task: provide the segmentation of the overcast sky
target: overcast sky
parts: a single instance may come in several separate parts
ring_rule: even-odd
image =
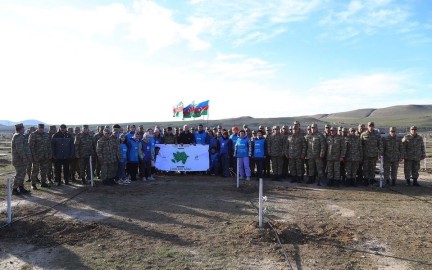
[[[260,117],[277,117],[339,112],[363,108],[377,108],[409,104],[432,104],[432,0],[355,0],[351,1],[331,0],[244,1],[240,0],[138,1],[37,0],[33,1],[0,0],[0,87],[3,99],[0,108],[0,120],[19,121],[29,119],[36,119],[53,124],[114,123],[173,120],[172,107],[181,101],[185,104],[210,100],[209,118],[214,119],[245,116]]]

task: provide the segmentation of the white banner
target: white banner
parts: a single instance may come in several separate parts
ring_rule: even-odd
[[[183,145],[183,146],[171,144],[156,144],[156,147],[160,147],[159,152],[156,157],[155,165],[157,169],[165,171],[207,171],[209,168],[209,151],[208,145]]]

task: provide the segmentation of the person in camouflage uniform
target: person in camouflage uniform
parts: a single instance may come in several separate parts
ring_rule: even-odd
[[[329,180],[328,185],[331,186],[336,183],[337,185],[340,180],[340,162],[344,160],[346,151],[345,146],[344,138],[337,135],[337,131],[335,127],[331,127],[330,130],[331,135],[326,138],[327,152],[326,156],[327,164],[327,171]]]
[[[177,139],[175,134],[173,134],[172,129],[172,128],[170,125],[168,128],[167,126],[167,130],[165,134],[164,132],[164,143],[167,144],[175,144],[177,143]]]
[[[94,156],[94,152],[93,139],[89,132],[89,125],[83,125],[82,130],[80,136],[76,136],[74,141],[76,158],[79,159],[80,177],[81,175],[82,184],[86,184],[86,180],[91,179],[90,164],[90,156]]]
[[[284,178],[288,178],[289,174],[289,160],[284,154],[283,156],[282,174],[283,179]],[[288,126],[284,125],[282,126],[282,130],[281,132],[284,137],[284,142],[287,140],[289,133],[290,135],[289,131]]]
[[[364,185],[373,184],[375,181],[375,175],[376,163],[379,156],[382,156],[382,141],[380,135],[374,129],[374,122],[368,122],[368,129],[359,136],[362,142],[363,152],[363,167],[364,181]]]
[[[304,166],[303,162],[306,155],[306,141],[303,134],[301,136],[298,126],[294,126],[293,130],[293,134],[289,135],[284,145],[284,153],[289,159],[289,164],[290,172],[292,176],[291,183],[297,182],[301,182],[303,174],[303,170]]]
[[[324,175],[323,168],[323,161],[325,157],[326,149],[326,142],[325,138],[322,134],[318,132],[317,125],[312,123],[311,128],[311,133],[305,136],[306,143],[307,147],[306,154],[306,159],[308,164],[309,170],[309,175],[308,179],[307,184],[311,184],[315,182],[316,175],[318,177],[318,185],[321,185],[322,179]]]
[[[49,182],[53,183],[54,176],[54,172],[53,168],[54,164],[54,161],[51,157],[48,168],[48,172],[47,173]],[[49,127],[48,136],[49,134],[50,144],[53,136],[56,132],[56,127],[55,125],[52,125]]]
[[[363,160],[361,160],[359,164],[359,166],[357,170],[357,183],[360,183],[364,181],[363,166]],[[365,126],[365,124],[359,124],[356,133],[356,137],[357,135],[360,139],[360,135],[367,130]]]
[[[24,128],[23,124],[16,124],[15,127],[16,131],[13,135],[11,145],[12,161],[12,165],[14,166],[16,173],[13,184],[13,188],[12,195],[18,195],[30,193],[30,190],[25,189],[24,184],[24,180],[26,172],[27,165],[31,162],[31,154],[29,146],[24,135]]]
[[[31,176],[32,174],[32,162],[30,162],[27,166],[26,171],[26,175],[27,173],[28,178],[27,182],[32,182]],[[26,142],[28,142],[31,132],[32,133],[36,131],[36,128],[32,126],[29,129],[24,132],[24,137],[25,135]],[[38,178],[37,181],[39,181]]]
[[[346,147],[345,160],[345,165],[347,184],[351,186],[356,186],[356,174],[361,161],[363,160],[363,153],[362,144],[359,136],[356,135],[356,130],[350,127],[348,136],[344,138]]]
[[[70,161],[70,171],[71,177],[69,178],[73,181],[77,181],[76,180],[75,176],[78,175],[79,178],[80,176],[80,175],[79,158],[76,157],[76,152],[75,150],[75,155]],[[80,127],[76,127],[73,129],[73,133],[71,135],[74,143],[77,138],[77,137],[81,136],[81,131]],[[74,146],[75,148],[75,143]]]
[[[396,185],[397,174],[400,160],[402,162],[403,150],[401,139],[397,138],[396,131],[396,127],[390,127],[388,136],[382,139],[383,151],[383,161],[384,177],[386,184],[390,185],[390,175],[391,173],[392,186]]]
[[[271,159],[271,162],[273,174],[273,179],[271,180],[278,181],[282,180],[283,158],[282,159],[283,154],[284,136],[280,133],[280,129],[279,126],[274,126],[273,129],[273,133],[269,136],[267,138],[267,152]]]
[[[118,147],[118,143],[110,137],[110,132],[109,128],[104,128],[103,132],[103,136],[97,142],[96,151],[101,167],[101,173],[102,183],[105,185],[112,185],[116,184],[114,180],[117,170],[117,165],[118,151],[119,153]]]
[[[270,175],[271,167],[271,160],[270,156],[267,155],[264,160],[263,167],[263,175],[267,177],[271,176]],[[270,127],[265,127],[265,128],[261,126],[263,131],[264,136],[267,140],[271,135],[271,131]]]
[[[402,140],[403,146],[404,168],[404,173],[407,185],[410,185],[410,177],[412,177],[414,186],[420,186],[418,182],[419,173],[420,165],[420,161],[426,157],[425,150],[424,142],[422,137],[417,134],[417,127],[413,125],[410,129],[410,134],[405,135]]]
[[[41,181],[41,187],[49,188],[51,186],[47,184],[47,176],[52,156],[51,141],[48,133],[44,132],[44,124],[38,124],[38,130],[30,134],[29,141],[29,146],[31,151],[33,164],[32,167],[31,184],[33,189],[37,189],[36,182],[37,184],[37,177],[40,171]]]
[[[99,161],[98,162],[98,158],[97,154],[92,158],[94,174],[100,179],[101,179],[101,165]],[[97,153],[96,148],[98,140],[103,137],[103,132],[104,126],[98,126],[97,131],[99,131],[95,134],[94,135],[93,139],[94,153]],[[131,126],[128,126],[128,131],[130,127]]]

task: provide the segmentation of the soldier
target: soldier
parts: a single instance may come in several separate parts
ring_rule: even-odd
[[[40,171],[41,181],[41,187],[49,188],[51,186],[47,184],[47,175],[51,161],[52,156],[51,141],[48,133],[44,132],[44,124],[38,124],[38,130],[30,134],[29,141],[29,146],[31,151],[33,164],[32,169],[31,181],[32,189],[36,190],[37,188],[36,183]]]
[[[269,155],[267,155],[264,160],[263,169],[263,175],[267,177],[270,177],[271,165],[271,159]],[[263,127],[264,133],[263,132],[264,136],[267,140],[269,138],[271,134],[271,130],[270,127],[265,127],[264,129]]]
[[[62,167],[63,169],[63,173],[65,184],[69,185],[70,176],[69,167],[70,160],[74,155],[74,142],[70,134],[66,130],[66,125],[62,124],[59,131],[56,133],[54,135],[51,142],[52,151],[52,155],[54,160],[55,174],[55,180],[58,186],[62,185],[61,178]]]
[[[284,146],[284,136],[280,132],[279,126],[273,126],[273,133],[267,137],[267,152],[270,157],[271,161],[271,165],[273,173],[273,181],[282,181],[282,177]]]
[[[345,157],[345,152],[346,152],[344,139],[341,136],[337,136],[337,131],[335,127],[330,127],[330,133],[331,135],[326,138],[327,152],[326,158],[327,162],[327,171],[329,180],[328,185],[331,186],[334,184],[338,184],[340,179],[340,163]]]
[[[300,134],[300,130],[298,126],[294,126],[293,130],[293,134],[289,135],[284,145],[284,153],[289,159],[289,165],[290,171],[292,178],[291,183],[298,182],[300,183],[302,181],[304,166],[303,161],[306,155],[306,141],[304,135]]]
[[[12,165],[14,166],[16,173],[13,184],[13,188],[12,195],[18,195],[30,193],[30,190],[25,189],[24,184],[24,180],[26,172],[27,165],[31,162],[31,154],[30,149],[28,143],[25,138],[24,133],[24,127],[22,123],[15,125],[16,132],[14,134],[12,138],[11,148],[12,158]]]
[[[50,160],[47,175],[48,173],[48,179],[51,184],[53,183],[54,175],[53,170],[54,162],[52,158]],[[56,127],[55,125],[51,125],[49,128],[48,135],[49,135],[50,143],[51,145],[51,141],[53,136],[56,132]]]
[[[311,133],[305,136],[306,144],[307,145],[306,156],[307,163],[309,164],[309,175],[308,179],[307,184],[311,184],[315,182],[315,178],[318,174],[318,181],[317,185],[320,186],[323,180],[324,173],[323,170],[323,161],[325,157],[326,149],[326,142],[325,138],[322,134],[318,132],[317,124],[311,124]]]
[[[357,181],[358,183],[363,182],[363,160],[361,160],[359,166],[357,170]],[[361,134],[367,130],[365,126],[365,124],[359,124],[358,126],[358,130],[356,132],[356,136],[360,137]]]
[[[399,164],[402,160],[403,149],[401,139],[397,138],[396,131],[396,127],[390,127],[389,131],[389,135],[383,139],[383,158],[384,178],[388,186],[390,183],[390,172],[391,174],[392,186],[396,186],[397,173]]]
[[[94,172],[98,179],[101,179],[101,165],[98,161],[98,158],[96,150],[97,143],[99,139],[103,137],[103,132],[104,126],[98,126],[97,130],[98,132],[94,135],[93,140],[93,146],[94,148],[93,153],[95,153],[96,154],[92,160],[93,164],[93,170],[95,170],[95,172]],[[135,125],[130,125],[129,127],[128,125],[128,132],[130,132],[132,126],[135,130]],[[126,142],[128,138],[128,137],[126,134]]]
[[[381,138],[379,134],[375,132],[374,127],[374,122],[368,122],[368,129],[359,136],[362,142],[363,152],[363,167],[364,181],[364,185],[373,184],[375,181],[375,173],[376,163],[379,156],[382,156],[382,143]]]
[[[361,162],[363,158],[363,153],[362,144],[359,136],[356,135],[356,130],[353,128],[349,128],[349,135],[345,139],[346,150],[345,159],[345,165],[347,184],[351,186],[356,186],[356,174]]]
[[[407,185],[410,186],[410,177],[412,177],[414,186],[420,186],[418,182],[419,173],[420,165],[420,160],[422,160],[426,157],[425,153],[425,149],[423,139],[420,135],[417,134],[417,126],[410,126],[410,134],[405,135],[402,141],[403,145],[404,165],[404,173]]]
[[[100,162],[101,168],[101,173],[102,183],[105,185],[114,185],[117,183],[114,181],[115,175],[116,177],[117,165],[118,151],[112,151],[117,147],[118,149],[118,144],[113,140],[112,140],[110,136],[110,132],[109,128],[103,128],[103,136],[97,142],[96,151]]]
[[[36,131],[36,128],[32,126],[24,132],[24,135],[27,143],[29,140],[29,138],[30,134]],[[32,162],[30,162],[27,166],[26,171],[26,175],[27,173],[28,178],[27,182],[31,182],[32,166]],[[38,178],[37,181],[39,181]]]
[[[71,158],[70,163],[70,171],[71,177],[69,178],[73,181],[77,181],[76,180],[75,176],[77,173],[79,178],[81,172],[79,166],[79,158],[76,157],[76,155],[75,156]],[[72,138],[73,142],[81,135],[81,131],[80,127],[75,127],[73,130]],[[76,154],[76,150],[75,152],[74,150],[75,154]],[[75,144],[74,147],[75,149]]]
[[[343,184],[348,184],[346,180],[346,167],[345,160],[342,160],[340,164],[340,170],[341,180]],[[339,134],[338,135],[344,138],[344,142],[346,142],[346,139],[348,135],[348,129],[344,127],[341,127],[341,130]]]
[[[282,173],[282,177],[284,178],[288,178],[289,176],[289,160],[284,154],[283,156]],[[290,133],[288,127],[289,126],[284,125],[282,126],[282,130],[281,132],[284,138],[283,139],[284,143],[286,141]]]
[[[93,139],[89,132],[89,125],[83,125],[82,130],[80,136],[76,136],[74,141],[76,158],[79,160],[80,175],[82,184],[86,184],[86,180],[91,178],[90,166],[89,161],[90,163],[90,156],[94,156],[94,150]]]

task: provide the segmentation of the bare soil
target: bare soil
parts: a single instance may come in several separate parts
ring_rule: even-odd
[[[0,269],[7,269],[432,269],[432,181],[429,173],[421,172],[421,187],[406,187],[401,180],[396,187],[386,188],[370,187],[319,187],[315,185],[293,184],[288,181],[274,182],[265,179],[265,210],[266,222],[264,228],[258,228],[258,181],[245,182],[237,189],[233,178],[223,178],[200,175],[159,175],[156,181],[146,182],[137,181],[128,186],[103,186],[99,184],[94,188],[77,184],[33,191],[29,196],[13,197],[13,223],[0,229]],[[6,202],[0,198],[0,225],[6,223]]]

